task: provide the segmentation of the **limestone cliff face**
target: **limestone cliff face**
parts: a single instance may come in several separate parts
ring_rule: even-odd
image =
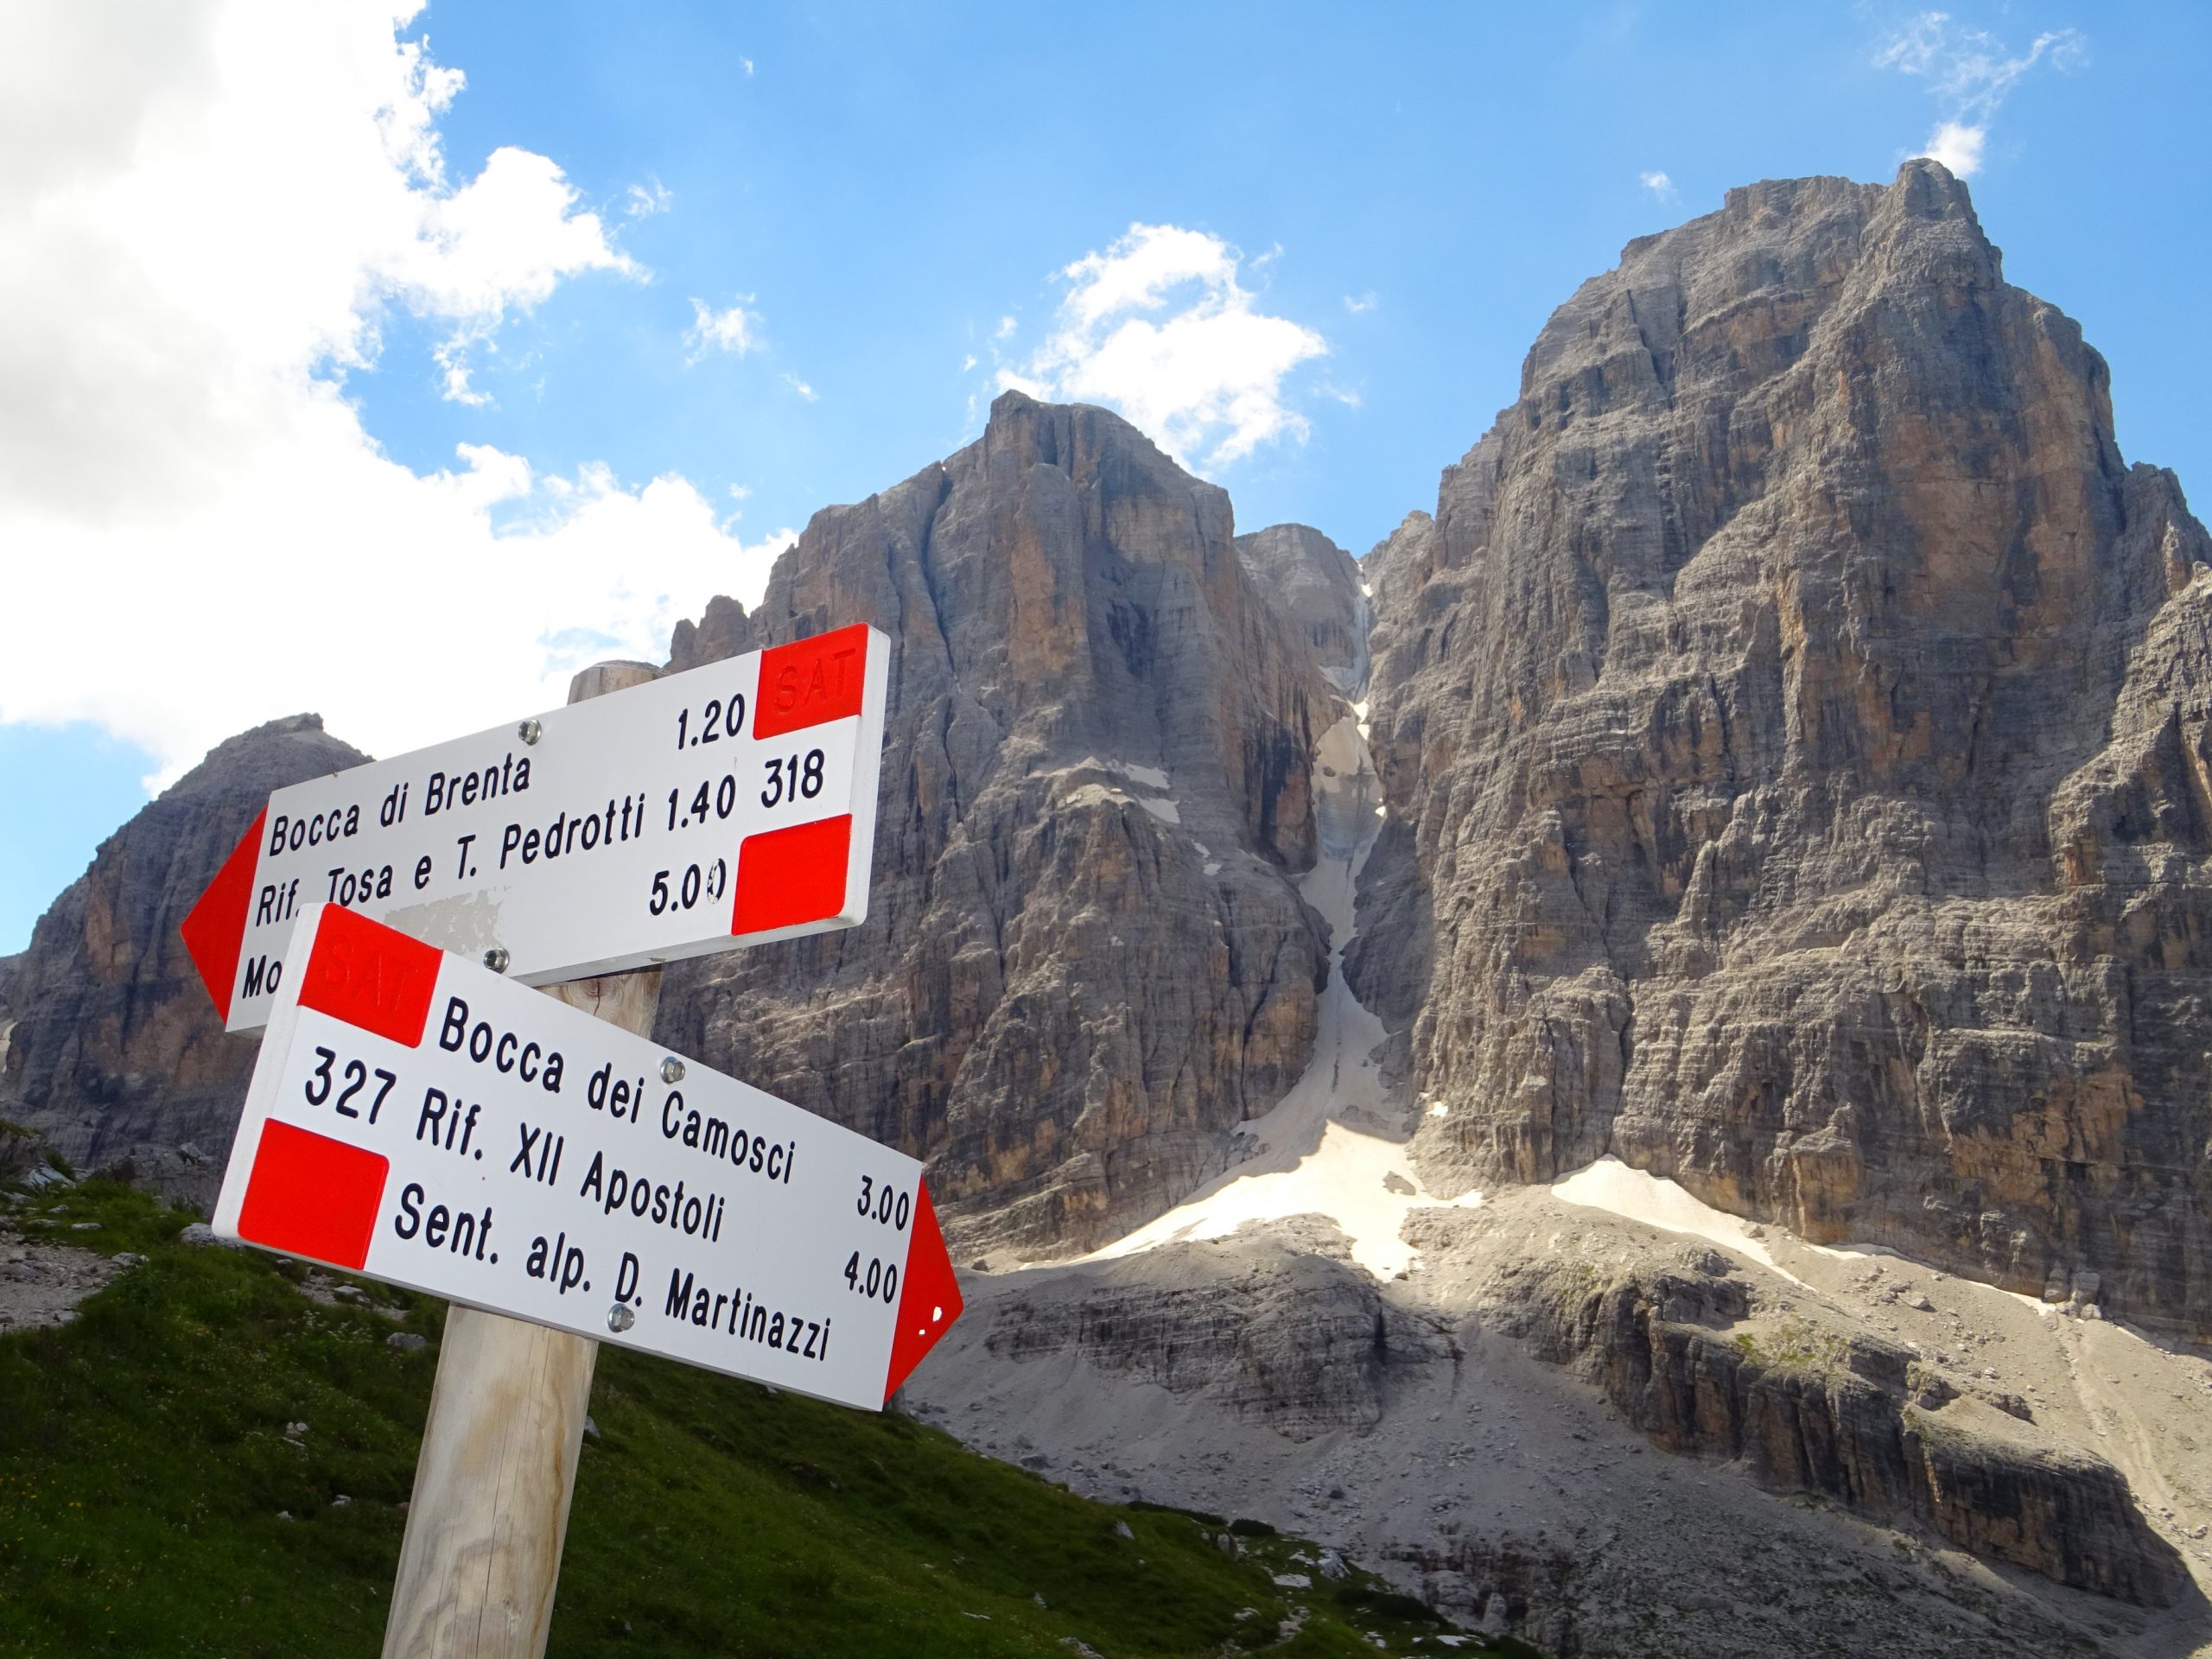
[[[1539,1181],[1610,1150],[1733,1211],[1781,1221],[1814,1239],[1881,1242],[2031,1293],[2081,1267],[2101,1273],[2105,1300],[2149,1325],[2212,1330],[2212,1103],[2205,1090],[2212,926],[2212,581],[2206,539],[2170,473],[2120,461],[2103,364],[2063,315],[2006,283],[1960,183],[1923,160],[1884,188],[1819,178],[1732,190],[1722,212],[1637,243],[1554,315],[1526,361],[1521,397],[1368,563],[1376,596],[1372,733],[1392,822],[1368,868],[1353,983],[1403,1032],[1412,1087],[1446,1109],[1422,1120],[1425,1155],[1471,1181]]]
[[[206,1200],[217,1186],[257,1048],[252,1038],[226,1035],[184,948],[178,927],[274,789],[362,763],[367,757],[324,732],[319,715],[278,720],[229,740],[102,844],[86,874],[63,893],[36,925],[29,948],[12,963],[1,1015],[0,1085],[0,1115],[42,1130],[58,1150],[80,1166],[136,1163],[180,1191]],[[205,1159],[179,1169],[175,1148],[194,1145]]]
[[[1237,557],[1264,601],[1307,645],[1325,676],[1340,690],[1355,693],[1367,680],[1370,617],[1359,565],[1349,554],[1316,529],[1286,523],[1236,538]]]
[[[891,635],[893,665],[870,916],[861,929],[671,968],[662,993],[661,1033],[723,1070],[931,1160],[932,1188],[957,1236],[1043,1255],[1096,1243],[1155,1214],[1222,1164],[1230,1131],[1279,1099],[1306,1063],[1325,969],[1326,931],[1294,890],[1315,845],[1309,758],[1331,699],[1309,650],[1264,605],[1238,558],[1227,496],[1184,473],[1126,423],[1096,408],[1047,406],[1007,393],[978,442],[864,503],[823,511],[779,563],[753,616],[721,600],[675,641],[678,668],[859,620]]]
[[[2014,1563],[2056,1582],[2145,1606],[2171,1606],[2190,1590],[2190,1577],[2177,1551],[2146,1523],[2123,1476],[2101,1457],[2004,1432],[2012,1420],[1923,1373],[1913,1351],[1849,1329],[1807,1323],[1792,1332],[1794,1351],[1780,1359],[1726,1334],[1749,1308],[1746,1291],[1719,1255],[1707,1251],[1699,1270],[1648,1271],[1599,1281],[1561,1270],[1556,1262],[1519,1262],[1486,1284],[1480,1306],[1495,1328],[1523,1339],[1542,1358],[1573,1367],[1664,1450],[1734,1465],[1767,1490],[1817,1492],[1857,1511],[1895,1522],[1908,1520],[1965,1549]]]

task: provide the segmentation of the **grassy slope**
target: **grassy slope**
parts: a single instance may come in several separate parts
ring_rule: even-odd
[[[857,1414],[612,1349],[602,1351],[593,1406],[601,1434],[584,1449],[551,1642],[554,1655],[1042,1656],[1067,1659],[1074,1637],[1111,1659],[1249,1649],[1304,1656],[1441,1650],[1441,1624],[1361,1574],[1303,1590],[1277,1588],[1274,1573],[1309,1572],[1317,1552],[1288,1539],[1247,1537],[1242,1558],[1217,1548],[1217,1523],[1174,1512],[1121,1509],[1085,1500],[899,1416]],[[300,1268],[256,1254],[176,1244],[186,1216],[134,1191],[99,1182],[24,1201],[13,1214],[32,1236],[150,1256],[96,1295],[64,1329],[0,1336],[0,1655],[373,1655],[378,1649],[443,1316],[440,1303],[368,1286],[385,1309],[321,1306],[299,1290]],[[428,1351],[395,1354],[386,1339],[397,1329],[429,1338]],[[1276,1642],[1277,1623],[1301,1604],[1313,1611],[1294,1638]]]

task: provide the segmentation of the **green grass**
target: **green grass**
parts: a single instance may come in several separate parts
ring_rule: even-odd
[[[1738,1350],[1749,1361],[1770,1368],[1831,1372],[1845,1368],[1848,1362],[1848,1344],[1840,1334],[1793,1317],[1783,1320],[1758,1335],[1739,1331],[1732,1340]]]
[[[1221,1521],[1175,1510],[1095,1503],[900,1416],[855,1413],[613,1349],[602,1350],[592,1408],[601,1434],[583,1451],[550,1646],[555,1656],[1042,1656],[1069,1659],[1074,1637],[1110,1659],[1250,1652],[1319,1656],[1446,1649],[1433,1639],[1450,1627],[1366,1574],[1322,1579],[1313,1546],[1252,1526],[1234,1526],[1241,1556],[1217,1548]],[[99,1181],[25,1198],[11,1217],[32,1236],[149,1257],[88,1300],[63,1329],[0,1336],[0,1655],[371,1656],[378,1651],[444,1312],[435,1300],[365,1285],[385,1309],[322,1306],[301,1294],[302,1268],[253,1252],[184,1248],[174,1237],[189,1217],[133,1190]],[[1312,1610],[1298,1635],[1278,1642],[1277,1624],[1300,1605]],[[429,1338],[424,1353],[391,1351],[395,1330]],[[1278,1588],[1273,1573],[1309,1573],[1312,1590]],[[1516,1644],[1470,1642],[1458,1652],[1529,1652]]]

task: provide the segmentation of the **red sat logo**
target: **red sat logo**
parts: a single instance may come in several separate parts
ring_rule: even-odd
[[[753,736],[757,741],[860,714],[866,673],[868,627],[857,625],[763,652],[754,709]]]

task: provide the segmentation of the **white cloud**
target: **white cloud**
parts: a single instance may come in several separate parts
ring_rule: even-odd
[[[744,75],[748,78],[753,76],[756,66],[754,60],[749,58],[741,57],[739,60]]]
[[[650,217],[668,211],[673,204],[673,194],[655,177],[647,186],[632,182],[627,188],[622,210],[626,216],[633,219]]]
[[[686,332],[685,340],[691,348],[690,360],[696,363],[712,352],[731,353],[742,357],[755,345],[753,331],[760,321],[758,314],[747,311],[744,305],[754,296],[747,295],[724,310],[717,311],[696,297],[690,299],[696,316],[693,327]]]
[[[1348,313],[1357,315],[1364,314],[1376,308],[1379,302],[1376,294],[1370,290],[1357,297],[1349,296],[1344,297],[1343,303]]]
[[[1988,31],[1960,27],[1948,13],[1932,10],[1917,15],[1882,43],[1872,60],[1874,67],[1929,79],[1930,92],[1943,111],[1918,153],[1936,159],[1959,177],[1971,176],[1982,164],[1992,120],[2015,85],[2040,62],[2064,72],[2087,62],[2087,41],[2073,29],[2038,34],[2024,54],[2012,54]]]
[[[1093,252],[1058,273],[1069,285],[1047,340],[1024,365],[998,371],[999,385],[1035,395],[1111,404],[1190,465],[1218,467],[1237,460],[1262,443],[1307,435],[1307,421],[1285,401],[1285,380],[1297,365],[1327,353],[1326,341],[1313,329],[1260,311],[1240,279],[1241,253],[1218,236],[1171,226],[1135,224],[1103,253]]]
[[[1951,121],[1938,122],[1923,149],[1923,154],[1942,164],[1956,176],[1963,178],[1973,175],[1980,167],[1986,138],[1986,128]]]
[[[1673,181],[1666,172],[1659,170],[1649,170],[1640,173],[1639,177],[1641,186],[1661,200],[1672,200],[1678,194]]]
[[[690,360],[695,363],[710,352],[732,352],[742,357],[755,346],[751,332],[761,323],[761,315],[745,308],[753,294],[740,294],[731,308],[720,313],[702,299],[692,299],[692,325],[683,331],[683,343],[690,346]]]
[[[395,36],[411,4],[181,0],[148,10],[49,7],[0,60],[0,538],[9,574],[0,614],[0,721],[92,721],[151,751],[171,777],[223,736],[277,715],[318,709],[336,734],[378,753],[413,747],[558,702],[573,667],[598,654],[659,657],[672,624],[720,589],[754,601],[777,538],[750,547],[723,534],[706,499],[681,477],[625,486],[601,467],[552,477],[491,446],[463,446],[453,467],[423,476],[394,461],[363,427],[343,381],[375,363],[382,308],[395,302],[451,327],[448,389],[468,396],[471,350],[579,271],[634,272],[552,162],[503,148],[465,185],[450,184],[435,119],[461,88],[461,75]]]
[[[818,400],[818,395],[813,387],[795,373],[786,372],[781,377],[786,385],[804,401],[814,402]]]
[[[1016,331],[1018,326],[1016,318],[1010,315],[1001,316],[996,328],[994,338],[1001,340],[1010,338]]]

